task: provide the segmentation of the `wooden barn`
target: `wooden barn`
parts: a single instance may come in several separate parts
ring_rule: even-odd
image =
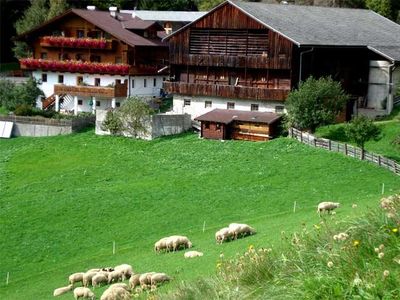
[[[230,139],[256,141],[268,141],[278,134],[278,127],[280,122],[281,116],[277,114],[264,112],[217,109],[213,110],[194,119],[201,122],[201,137],[212,139],[219,139],[223,140]]]
[[[309,77],[331,76],[335,80],[341,82],[343,87],[352,97],[352,101],[347,108],[347,120],[358,108],[376,110],[383,114],[391,113],[395,94],[395,87],[400,81],[400,26],[370,10],[276,4],[268,4],[260,2],[226,1],[195,21],[175,32],[166,38],[169,42],[171,79],[163,84],[166,91],[174,94],[174,111],[191,114],[193,119],[215,108],[279,113],[285,110],[285,101],[290,91],[298,86],[299,82]]]

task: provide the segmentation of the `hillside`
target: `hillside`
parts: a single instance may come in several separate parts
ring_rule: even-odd
[[[68,274],[99,266],[111,266],[122,263],[130,263],[138,273],[153,270],[171,274],[175,279],[160,291],[170,291],[181,281],[215,274],[215,266],[221,252],[227,257],[243,252],[250,244],[259,247],[275,246],[281,244],[281,231],[292,232],[302,224],[317,224],[319,219],[315,211],[316,204],[322,200],[337,200],[343,204],[337,215],[355,216],[374,205],[381,195],[381,187],[384,182],[386,194],[400,192],[400,178],[370,164],[312,148],[284,138],[265,143],[231,141],[223,142],[198,139],[197,135],[190,134],[147,142],[120,138],[96,136],[90,131],[85,133],[47,138],[19,138],[0,141],[0,206],[1,249],[0,272],[1,276],[0,299],[53,299],[52,292],[55,288],[65,285]],[[157,255],[152,251],[154,242],[165,235],[185,234],[194,242],[194,249],[206,253],[203,258],[185,261],[182,252]],[[245,222],[255,227],[259,233],[251,237],[217,246],[214,240],[215,231],[231,222]],[[9,286],[4,286],[7,271],[10,275]],[[112,255],[112,242],[116,242],[116,254]],[[358,203],[359,209],[351,210],[352,203]],[[70,293],[58,299],[73,299]],[[294,200],[298,209],[293,213]]]

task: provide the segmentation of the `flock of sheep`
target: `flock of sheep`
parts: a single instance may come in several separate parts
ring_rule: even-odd
[[[159,285],[172,279],[167,274],[163,273],[150,272],[141,274],[133,272],[132,266],[127,264],[123,264],[115,267],[101,268],[91,269],[85,272],[74,273],[68,277],[69,282],[68,286],[55,289],[53,295],[58,296],[73,290],[74,297],[76,300],[80,298],[95,299],[95,295],[87,286],[97,287],[104,285],[111,284],[103,293],[100,300],[126,300],[131,299],[131,292],[135,290],[138,292],[149,288],[154,289]],[[215,239],[218,244],[256,233],[255,229],[246,224],[232,223],[225,227],[215,232]],[[175,235],[173,236],[165,237],[161,239],[154,244],[154,251],[158,253],[163,250],[167,252],[172,251],[178,251],[182,249],[191,248],[193,244],[186,236]],[[334,202],[320,202],[317,207],[317,211],[320,215],[324,212],[329,213],[340,206],[340,203]],[[203,253],[198,251],[187,251],[184,255],[185,258],[190,258],[203,256]],[[74,283],[81,283],[82,286],[74,288]],[[129,284],[119,282],[129,279]]]

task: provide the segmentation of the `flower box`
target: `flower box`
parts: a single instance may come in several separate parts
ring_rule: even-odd
[[[83,48],[106,49],[111,49],[111,41],[107,41],[106,39],[82,38],[67,37],[57,36],[43,36],[41,42],[41,46],[63,47],[76,48]]]

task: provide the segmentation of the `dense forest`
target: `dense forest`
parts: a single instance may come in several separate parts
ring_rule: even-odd
[[[225,0],[22,0],[18,1],[0,0],[0,17],[1,21],[0,28],[1,47],[0,56],[0,63],[13,61],[17,57],[25,54],[24,44],[13,45],[12,37],[30,29],[72,7],[79,8],[84,8],[88,5],[94,5],[100,9],[107,9],[111,6],[117,6],[122,9],[131,9],[168,10],[184,10],[188,11],[205,10],[209,10]],[[306,5],[359,8],[371,9],[382,15],[400,23],[400,0],[286,0],[289,4]],[[280,3],[282,0],[247,0],[252,2]],[[15,51],[10,51],[13,46]]]

